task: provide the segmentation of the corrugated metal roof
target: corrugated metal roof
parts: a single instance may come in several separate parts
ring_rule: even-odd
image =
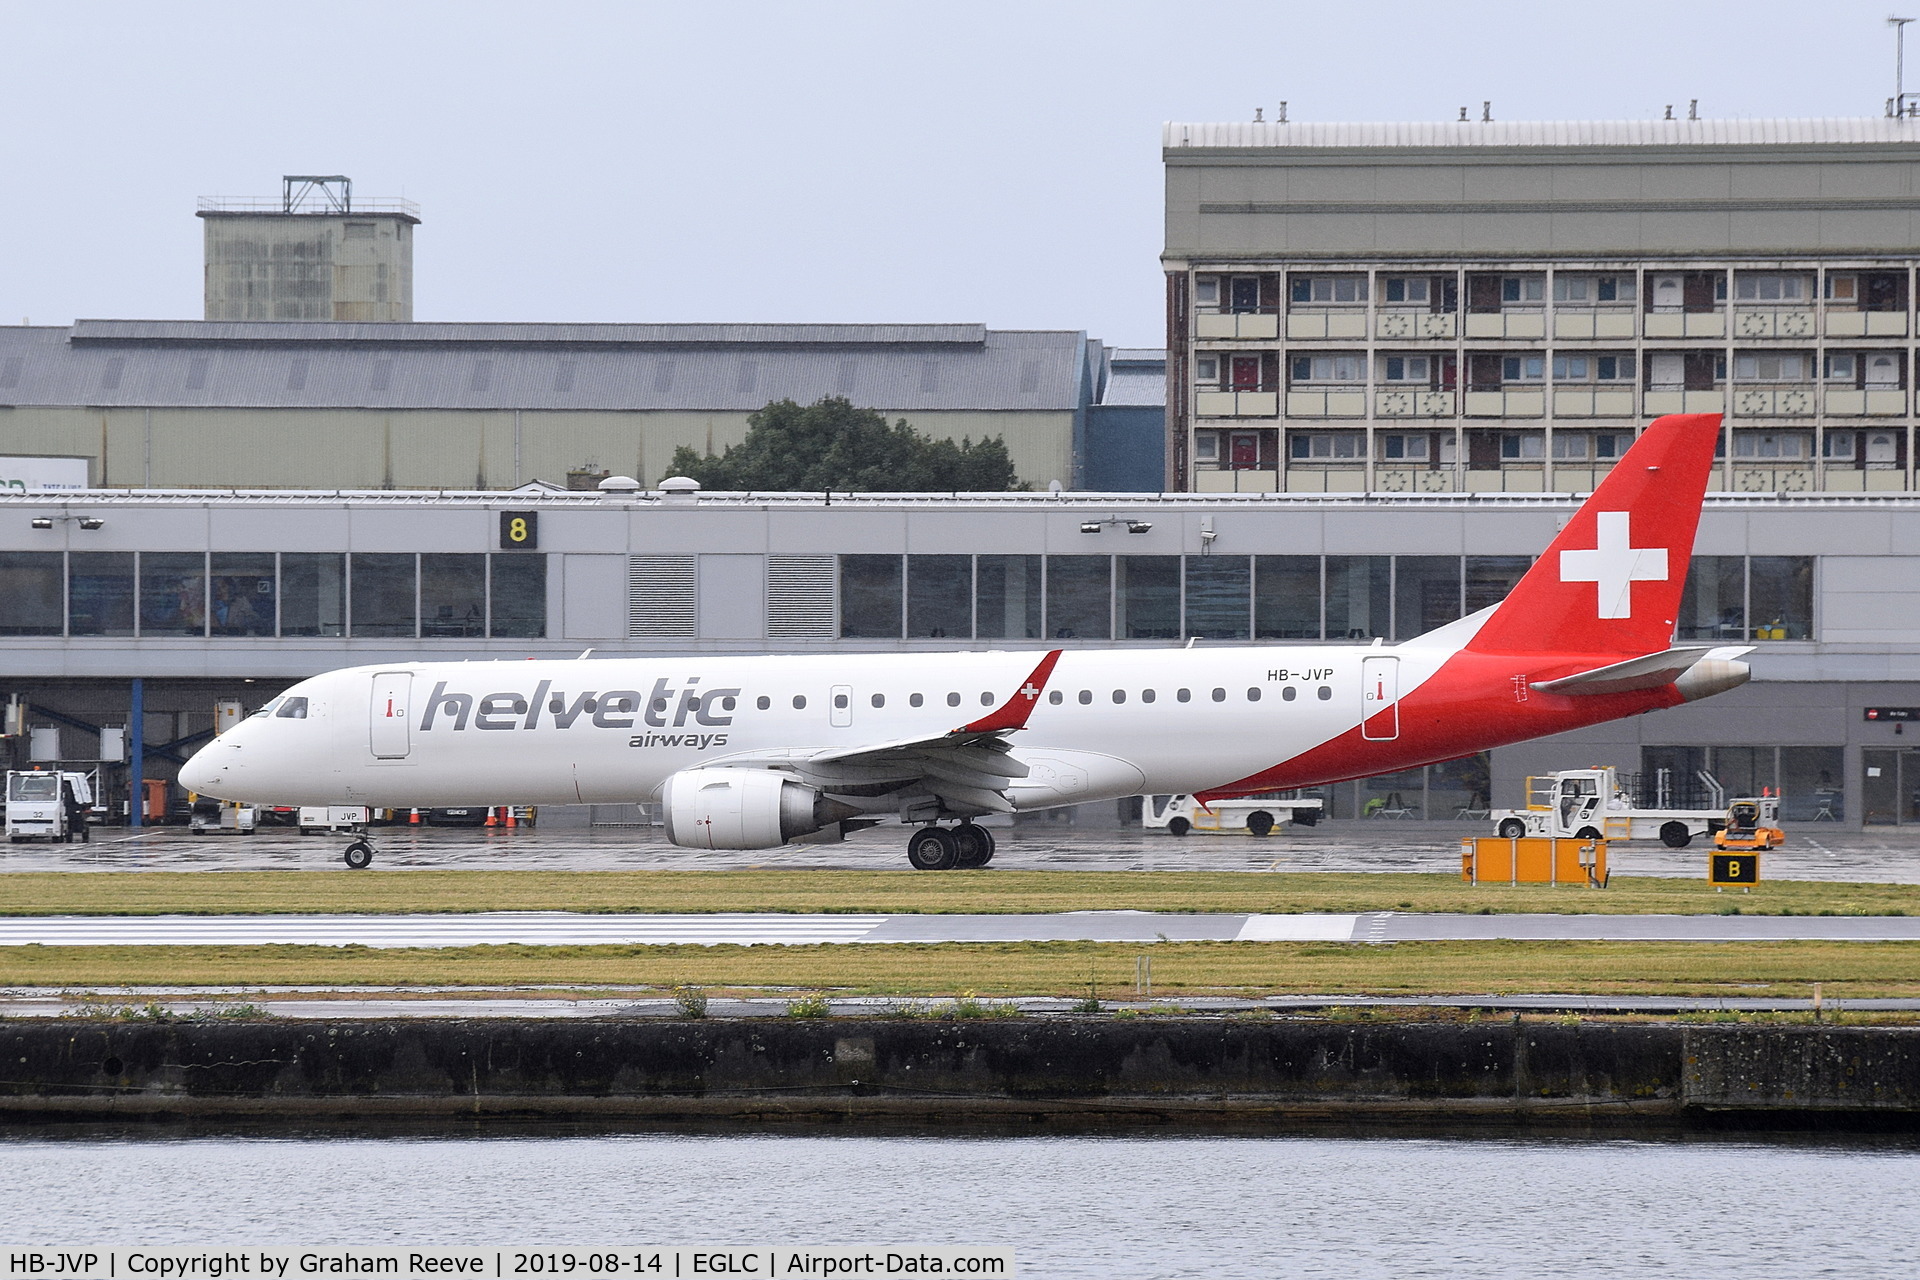
[[[0,405],[250,408],[552,409],[753,411],[781,397],[807,404],[832,394],[893,413],[920,410],[1073,410],[1081,405],[1089,349],[1085,334],[1071,331],[990,331],[975,325],[784,326],[448,325],[81,321],[73,329],[0,327]]]
[[[74,343],[103,342],[266,343],[270,344],[361,343],[493,345],[550,344],[573,345],[793,345],[982,344],[989,331],[981,324],[635,324],[232,322],[79,319],[69,333]]]
[[[1436,122],[1168,123],[1163,126],[1163,146],[1169,153],[1186,149],[1624,147],[1687,147],[1827,145],[1909,145],[1920,149],[1920,120],[1871,117],[1865,118],[1574,121],[1556,122]]]

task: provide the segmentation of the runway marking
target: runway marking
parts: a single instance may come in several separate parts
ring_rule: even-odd
[[[1235,941],[1351,941],[1359,917],[1355,915],[1292,915],[1258,914],[1248,916],[1235,936]]]

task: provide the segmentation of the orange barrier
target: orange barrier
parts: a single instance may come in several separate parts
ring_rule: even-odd
[[[1577,884],[1603,889],[1608,881],[1606,839],[1527,837],[1478,837],[1461,840],[1462,879],[1470,883],[1511,883]]]

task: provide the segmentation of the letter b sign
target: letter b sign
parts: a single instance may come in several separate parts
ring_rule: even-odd
[[[502,511],[500,515],[499,547],[503,550],[533,550],[538,548],[537,511]]]

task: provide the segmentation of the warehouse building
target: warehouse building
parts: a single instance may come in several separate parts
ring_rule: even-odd
[[[0,327],[0,453],[84,459],[94,486],[368,489],[508,489],[535,479],[558,484],[619,473],[659,481],[676,447],[717,453],[745,437],[748,417],[771,401],[843,397],[938,438],[1003,438],[1020,478],[1036,489],[1080,486],[1090,419],[1113,377],[1111,352],[1081,331],[993,331],[979,325],[632,325],[147,321],[82,320],[68,327]],[[1125,443],[1135,460],[1119,468],[1146,488],[1158,488],[1161,432],[1155,429]]]

